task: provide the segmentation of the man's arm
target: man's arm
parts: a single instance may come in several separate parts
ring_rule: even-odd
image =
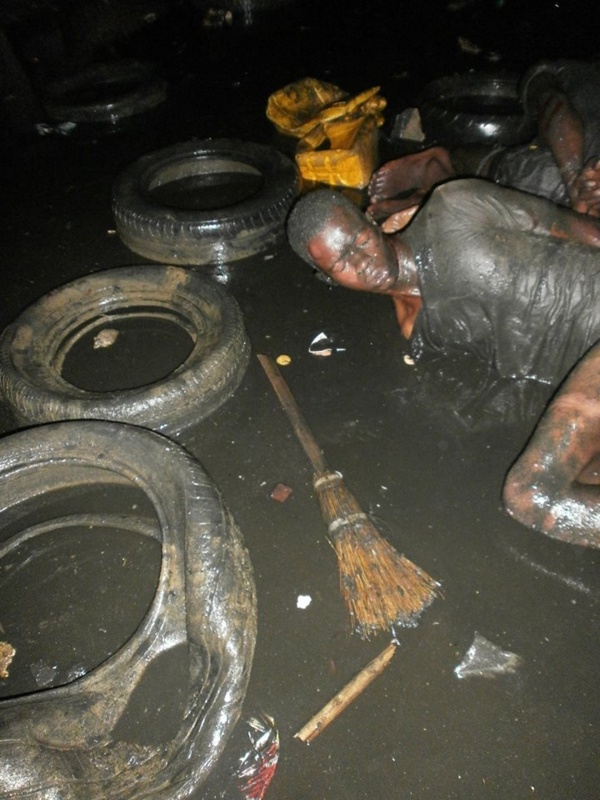
[[[503,497],[508,513],[524,525],[568,543],[600,547],[600,343],[597,343],[581,360],[550,404],[524,451],[509,472],[504,485]]]
[[[595,162],[587,165],[583,164],[584,134],[583,122],[551,70],[547,69],[534,73],[525,89],[527,105],[538,121],[538,136],[551,150],[568,193],[574,211],[600,217],[600,196],[598,192],[600,177],[600,168]]]

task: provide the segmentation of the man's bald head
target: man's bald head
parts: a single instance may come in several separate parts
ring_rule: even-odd
[[[287,234],[289,242],[294,251],[305,261],[318,268],[308,249],[308,242],[323,231],[335,210],[342,209],[352,215],[355,214],[360,219],[360,213],[357,208],[340,193],[333,190],[322,189],[313,191],[299,200],[294,207],[287,222]]]

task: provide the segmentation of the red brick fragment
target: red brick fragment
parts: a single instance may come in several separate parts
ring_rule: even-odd
[[[292,488],[282,483],[278,483],[273,489],[270,494],[271,499],[277,502],[283,503],[291,496],[293,491]]]

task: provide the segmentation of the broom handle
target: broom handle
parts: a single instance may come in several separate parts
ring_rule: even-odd
[[[323,453],[306,422],[288,386],[281,374],[274,360],[266,355],[258,354],[257,357],[271,384],[302,446],[312,465],[315,472],[327,472],[328,470]]]

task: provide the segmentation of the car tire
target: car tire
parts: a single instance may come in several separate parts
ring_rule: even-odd
[[[115,124],[124,119],[156,109],[163,104],[167,97],[167,83],[156,75],[153,67],[146,63],[130,60],[118,62],[92,65],[78,73],[50,84],[45,92],[44,105],[47,113],[55,120],[79,123],[104,123]]]
[[[0,388],[18,424],[30,424],[72,419],[101,419],[133,423],[175,436],[220,408],[240,384],[249,361],[250,346],[238,305],[224,288],[211,279],[196,272],[171,266],[148,265],[113,269],[82,277],[44,296],[26,310],[0,335]],[[93,382],[69,373],[69,364],[87,364]],[[172,355],[167,344],[181,341]],[[163,357],[160,347],[168,347]]]
[[[159,541],[162,555],[154,597],[138,628],[114,653],[83,675],[57,686],[0,701],[3,735],[0,745],[0,797],[106,800],[127,797],[179,800],[193,796],[217,761],[239,716],[248,681],[256,638],[256,600],[252,568],[239,532],[206,472],[181,446],[156,433],[120,423],[75,421],[37,427],[8,436],[0,444],[0,479],[4,491],[0,516],[0,559],[14,561],[17,544],[30,537],[34,546],[49,528],[60,533],[70,525],[70,500],[78,500],[85,510],[92,486],[105,491],[108,514],[112,514],[111,494],[133,493],[123,531],[148,528]],[[65,516],[56,519],[57,499],[63,491]],[[3,638],[19,633],[4,628]],[[67,651],[70,643],[68,630],[64,635]],[[93,524],[85,535],[94,536]],[[91,516],[102,519],[101,510]]]
[[[138,159],[117,178],[113,191],[113,211],[117,230],[122,240],[131,250],[148,259],[165,263],[199,265],[211,263],[221,264],[245,258],[276,245],[284,238],[284,223],[289,209],[300,188],[300,179],[296,165],[287,157],[271,147],[243,141],[226,139],[209,139],[180,144],[151,153]],[[193,185],[206,201],[205,207],[187,207],[185,202],[175,205],[173,200],[165,199],[164,193],[184,185]],[[226,187],[233,177],[246,182],[247,190],[238,195],[234,192],[222,206],[219,202],[219,187]]]
[[[522,107],[518,92],[518,78],[510,73],[485,74],[475,72],[444,77],[432,82],[425,87],[418,101],[423,130],[428,141],[450,146],[473,144],[488,144],[511,145],[522,143],[532,138],[535,133],[535,126]]]

